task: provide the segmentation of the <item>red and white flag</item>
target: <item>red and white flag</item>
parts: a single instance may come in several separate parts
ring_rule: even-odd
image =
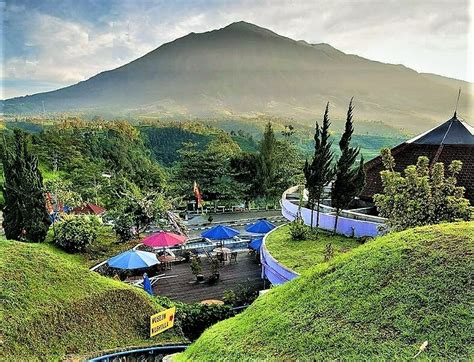
[[[198,185],[195,180],[194,182],[193,191],[195,197],[197,201],[198,207],[201,206],[202,202],[202,198],[200,190]]]

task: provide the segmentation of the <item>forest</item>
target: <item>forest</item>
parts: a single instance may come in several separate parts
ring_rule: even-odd
[[[267,124],[261,141],[241,130],[228,132],[199,122],[176,123],[146,122],[134,125],[125,121],[88,121],[72,118],[58,122],[19,121],[5,123],[2,132],[9,143],[13,129],[22,129],[26,134],[31,152],[38,157],[39,165],[47,192],[60,198],[59,202],[72,207],[87,202],[97,204],[109,209],[115,209],[119,195],[126,189],[137,189],[143,192],[159,192],[172,202],[174,208],[186,206],[186,200],[193,200],[193,183],[198,184],[204,201],[212,203],[218,200],[220,204],[249,202],[266,203],[275,203],[281,190],[301,180],[304,155],[300,148],[288,137],[276,137],[271,124]],[[262,156],[262,143],[267,139],[271,144],[266,151],[272,154],[266,158],[282,167],[272,167],[276,172],[265,176],[257,171],[259,160]],[[264,190],[260,186],[264,177],[271,178],[272,189]],[[259,179],[255,174],[262,175]]]

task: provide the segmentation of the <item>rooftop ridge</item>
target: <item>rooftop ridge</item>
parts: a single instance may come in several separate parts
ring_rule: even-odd
[[[444,144],[474,144],[474,129],[466,122],[457,118],[456,111],[452,118],[437,126],[406,141],[406,143],[427,144],[441,145]]]

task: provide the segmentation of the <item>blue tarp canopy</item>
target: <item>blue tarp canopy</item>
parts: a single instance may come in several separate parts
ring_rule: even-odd
[[[248,246],[250,248],[259,251],[263,241],[263,237],[262,237],[255,239],[250,242]]]
[[[220,225],[218,225],[202,233],[201,236],[212,240],[223,240],[232,238],[240,233],[240,232],[232,228],[226,226]]]
[[[274,225],[266,220],[262,219],[257,221],[257,222],[246,227],[246,231],[254,233],[263,233],[263,234],[267,233],[276,227]]]
[[[147,268],[154,265],[158,264],[159,262],[155,254],[153,253],[135,250],[129,250],[114,257],[108,260],[108,266],[121,269],[134,269]]]
[[[153,295],[153,293],[151,283],[149,278],[147,274],[148,273],[144,273],[143,286],[144,289],[148,294]]]

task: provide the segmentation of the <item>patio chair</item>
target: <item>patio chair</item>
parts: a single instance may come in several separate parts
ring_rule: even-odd
[[[211,254],[208,250],[205,250],[205,254],[207,258],[209,263],[212,263],[213,258]]]
[[[234,261],[236,265],[238,263],[237,260],[238,253],[236,252],[231,252],[230,257],[230,263],[231,265]]]
[[[161,275],[157,275],[149,278],[151,285],[153,286],[157,281],[165,276],[165,274],[159,274]]]

